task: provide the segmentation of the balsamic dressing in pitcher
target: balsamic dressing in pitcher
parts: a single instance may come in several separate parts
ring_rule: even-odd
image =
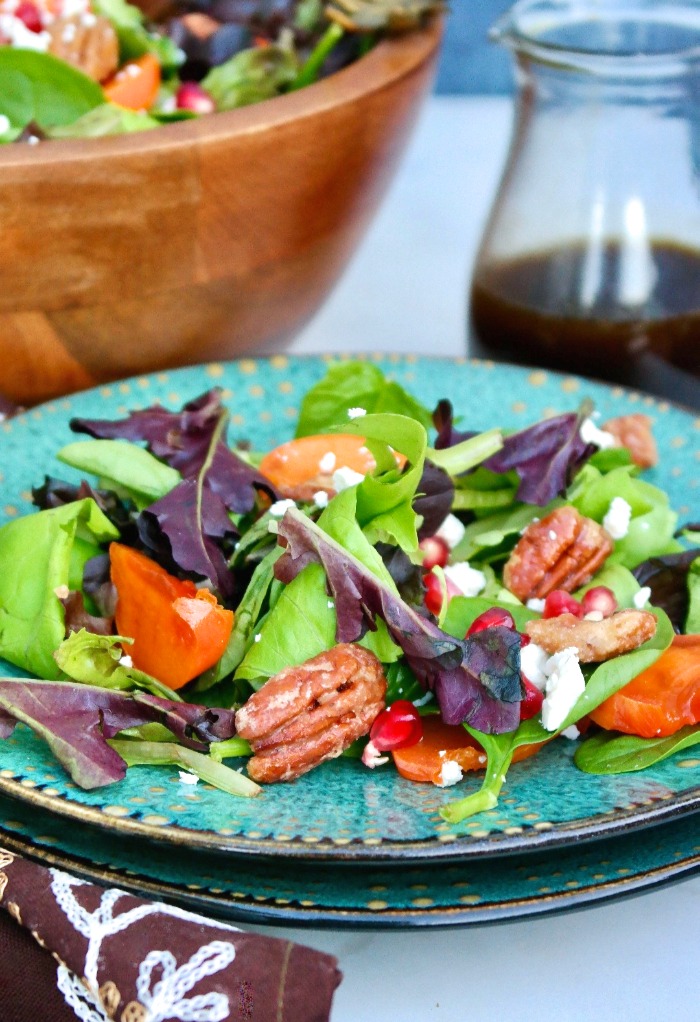
[[[599,287],[584,309],[581,298],[587,255],[584,244],[535,253],[479,267],[472,283],[470,308],[471,328],[470,354],[528,365],[544,366],[634,386],[697,408],[700,401],[700,251],[656,240],[649,245],[650,264],[655,268],[656,283],[646,300],[633,307],[621,307],[620,297],[623,262],[620,243],[610,242],[601,249],[598,265]]]

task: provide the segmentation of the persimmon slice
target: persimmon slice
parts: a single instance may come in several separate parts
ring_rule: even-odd
[[[606,700],[590,714],[593,721],[603,728],[648,738],[672,735],[682,727],[700,722],[700,634],[674,636],[671,644],[651,666]]]
[[[486,766],[487,758],[483,749],[462,726],[446,725],[438,715],[430,715],[423,718],[423,737],[418,743],[410,747],[394,750],[391,754],[398,771],[405,779],[442,785],[442,770],[445,762],[456,762],[464,772],[483,770]],[[519,747],[513,755],[513,762],[525,759],[537,752],[541,747],[538,743]]]

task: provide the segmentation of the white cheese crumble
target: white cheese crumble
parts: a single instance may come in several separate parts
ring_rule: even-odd
[[[364,475],[355,471],[347,466],[342,466],[333,472],[332,481],[332,485],[336,492],[340,492],[358,484],[364,480]]]
[[[647,586],[643,586],[633,595],[633,603],[636,608],[642,610],[647,604],[651,596],[651,588]]]
[[[483,572],[473,568],[465,561],[452,565],[448,565],[443,569],[445,575],[460,591],[465,596],[473,597],[478,595],[486,587],[486,578]]]
[[[320,490],[313,494],[313,501],[316,507],[323,509],[328,505],[329,500],[329,496],[326,490]]]
[[[323,455],[319,461],[318,466],[321,473],[326,474],[332,473],[336,466],[337,459],[335,453],[330,450]]]
[[[361,759],[363,764],[367,767],[371,769],[388,762],[389,757],[381,755],[380,751],[376,747],[370,739],[363,751]]]
[[[349,408],[347,413],[349,418],[352,419],[365,416],[367,413],[365,408],[358,406]]]
[[[125,654],[120,657],[119,662],[120,665],[128,669],[134,668],[132,656]]]
[[[574,723],[568,727],[562,730],[561,733],[562,737],[564,737],[570,740],[577,740],[580,736],[580,732],[576,725]]]
[[[51,40],[49,33],[45,31],[37,33],[28,29],[22,20],[11,14],[0,14],[0,35],[11,45],[15,47],[43,52],[47,51]]]
[[[592,444],[600,449],[608,449],[616,446],[617,442],[615,438],[611,433],[602,430],[597,427],[591,418],[585,418],[581,424],[579,434],[583,442],[587,444]]]
[[[578,659],[578,650],[574,647],[568,647],[549,658],[545,667],[547,678],[541,718],[542,726],[549,731],[554,731],[559,728],[585,689],[585,682]]]
[[[188,785],[195,785],[198,783],[199,779],[197,775],[181,770],[179,773],[179,779],[180,783]]]
[[[526,601],[526,607],[529,609],[539,613],[543,613],[545,606],[545,600],[543,599],[533,597]]]
[[[540,691],[545,691],[547,681],[546,666],[549,659],[549,654],[535,642],[531,642],[521,648],[520,655],[520,665],[522,674]]]
[[[613,540],[619,540],[623,538],[627,535],[632,515],[632,509],[628,502],[621,497],[617,496],[611,500],[610,506],[603,519],[602,524],[604,529],[606,530]]]
[[[465,532],[465,526],[454,514],[448,514],[438,529],[435,535],[444,541],[450,550],[456,547],[463,537]]]
[[[269,514],[274,517],[282,517],[288,509],[293,508],[297,506],[294,500],[288,498],[279,500],[272,504],[268,510]]]
[[[450,786],[455,784],[462,780],[463,774],[462,767],[456,762],[451,760],[447,760],[441,765],[440,779],[438,786],[443,787]]]

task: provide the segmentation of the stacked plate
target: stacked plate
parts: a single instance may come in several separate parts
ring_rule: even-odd
[[[237,799],[202,784],[189,785],[171,768],[135,768],[122,782],[89,793],[74,786],[43,743],[23,726],[0,745],[0,844],[83,877],[160,897],[234,920],[383,927],[478,922],[551,911],[631,892],[694,873],[700,866],[700,759],[683,753],[643,772],[603,777],[583,774],[573,764],[573,743],[561,739],[512,769],[497,808],[451,826],[443,820],[439,808],[456,797],[455,790],[405,782],[390,768],[369,771],[355,760],[334,761],[291,784],[269,787],[256,799]],[[157,401],[174,408],[214,385],[221,386],[232,415],[231,439],[247,438],[263,449],[290,437],[302,394],[326,372],[323,360],[276,358],[186,369],[106,387],[39,408],[1,425],[0,521],[30,511],[30,490],[48,474],[62,474],[54,452],[72,437],[67,423],[73,415],[116,418]],[[692,517],[699,481],[697,453],[700,422],[682,410],[645,397],[574,378],[482,363],[388,357],[375,361],[428,405],[446,396],[463,416],[461,428],[522,427],[549,413],[575,409],[584,397],[591,397],[603,418],[643,410],[653,418],[662,459],[648,478],[666,490],[683,520]],[[460,784],[459,797],[480,785],[474,776]],[[0,661],[0,675],[18,673]]]

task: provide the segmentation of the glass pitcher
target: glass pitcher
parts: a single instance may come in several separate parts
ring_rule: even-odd
[[[493,37],[513,51],[518,91],[510,152],[475,264],[470,297],[470,354],[560,369],[624,383],[698,407],[700,399],[700,3],[643,0],[521,0],[494,26]]]

